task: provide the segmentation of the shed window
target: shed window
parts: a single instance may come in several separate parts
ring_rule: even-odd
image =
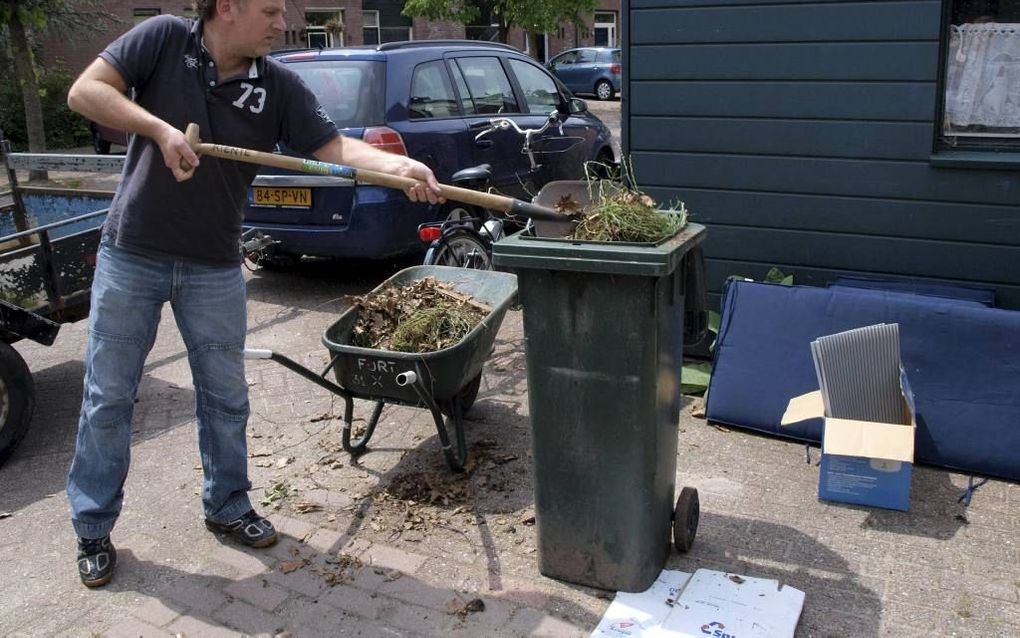
[[[1020,146],[1020,0],[950,0],[950,6],[947,38],[941,135],[943,146],[980,148]]]

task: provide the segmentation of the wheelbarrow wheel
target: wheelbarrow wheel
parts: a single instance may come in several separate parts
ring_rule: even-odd
[[[365,431],[357,438],[352,437],[353,424],[351,420],[346,421],[342,431],[342,445],[344,450],[353,456],[360,455],[366,451],[368,443],[374,432],[384,406],[384,402],[380,401],[375,404],[371,417],[365,425]]]
[[[674,511],[673,526],[674,545],[679,552],[686,553],[694,543],[700,516],[700,508],[698,492],[694,487],[684,487],[677,500]]]
[[[477,398],[480,387],[482,373],[480,373],[470,381],[460,391],[457,395],[460,401],[462,414],[466,414],[470,410]],[[453,402],[440,406],[444,415],[451,416]]]

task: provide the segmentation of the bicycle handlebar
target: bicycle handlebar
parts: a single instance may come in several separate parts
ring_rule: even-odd
[[[490,126],[474,137],[476,142],[485,136],[498,130],[513,130],[525,138],[523,150],[528,155],[532,170],[538,169],[531,146],[532,139],[548,130],[552,125],[556,125],[561,136],[563,135],[561,114],[556,110],[552,110],[542,127],[535,129],[522,129],[515,121],[505,117],[489,119]]]

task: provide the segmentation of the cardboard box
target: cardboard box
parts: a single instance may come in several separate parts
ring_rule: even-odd
[[[903,400],[903,416],[900,423],[882,423],[825,417],[821,391],[816,391],[791,399],[781,420],[781,426],[816,418],[824,418],[818,495],[819,499],[908,511],[916,426],[913,399],[905,375],[900,373],[900,393]]]

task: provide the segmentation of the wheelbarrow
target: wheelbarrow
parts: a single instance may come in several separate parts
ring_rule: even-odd
[[[459,293],[467,295],[492,308],[481,322],[456,344],[436,351],[424,353],[408,353],[352,346],[352,334],[360,309],[356,304],[344,312],[324,333],[322,342],[329,352],[330,361],[320,375],[285,356],[270,350],[245,349],[246,359],[270,359],[343,398],[345,402],[342,447],[354,457],[365,452],[386,404],[424,407],[431,412],[446,462],[455,471],[462,471],[467,458],[463,416],[475,402],[481,380],[482,368],[492,349],[495,338],[506,312],[517,291],[516,276],[508,273],[439,266],[415,266],[400,271],[378,286],[373,293],[389,286],[404,286],[429,277],[452,284]],[[355,398],[371,401],[375,404],[361,434],[355,435],[353,428],[353,402]],[[335,381],[328,378],[331,372]]]

